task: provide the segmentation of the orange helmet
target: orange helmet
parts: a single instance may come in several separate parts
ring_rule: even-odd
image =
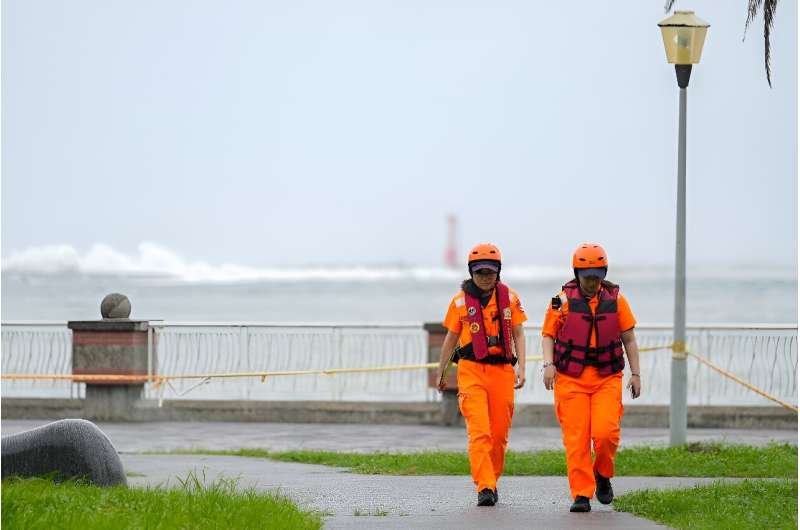
[[[487,243],[483,243],[474,247],[470,252],[468,258],[468,263],[480,260],[491,260],[501,262],[501,255],[499,250],[495,245]]]
[[[608,266],[608,259],[605,250],[600,245],[593,243],[582,243],[576,250],[573,255],[572,262],[573,269],[599,268]]]

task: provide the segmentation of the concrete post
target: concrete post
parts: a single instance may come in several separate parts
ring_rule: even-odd
[[[125,295],[113,294],[106,297],[101,306],[102,320],[86,321],[68,321],[68,328],[72,330],[72,374],[80,375],[140,376],[136,377],[94,381],[86,383],[86,398],[84,402],[84,418],[107,421],[128,421],[132,419],[132,410],[135,403],[142,399],[144,386],[141,376],[147,376],[149,359],[148,350],[148,321],[129,320],[130,306]],[[149,369],[154,372],[152,365]]]
[[[451,367],[448,372],[446,380],[447,386],[442,394],[441,411],[442,424],[448,426],[459,425],[463,425],[463,419],[460,413],[457,394],[458,390],[457,381],[457,368]],[[447,331],[445,327],[438,323],[426,323],[423,327],[428,333],[428,362],[438,362],[441,354],[441,350]],[[438,384],[438,369],[435,368],[428,371],[428,379],[429,387],[437,388]]]

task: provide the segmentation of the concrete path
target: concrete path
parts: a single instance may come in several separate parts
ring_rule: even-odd
[[[98,423],[120,452],[138,452],[195,448],[214,449],[262,448],[276,451],[303,449],[361,452],[389,451],[394,452],[410,452],[435,449],[461,451],[466,450],[465,428],[413,425],[308,424],[212,422],[150,422],[146,423]],[[745,430],[691,429],[687,432],[689,441],[721,441],[740,444],[764,445],[773,442],[797,444],[797,432],[793,430]],[[560,449],[562,445],[560,428],[511,427],[509,449],[516,451],[547,449]],[[623,428],[621,446],[626,447],[638,445],[663,446],[668,445],[668,429]],[[2,436],[44,425],[48,420],[1,420]]]
[[[429,528],[433,529],[540,528],[635,529],[660,528],[652,522],[613,510],[595,501],[590,514],[569,514],[568,482],[565,477],[502,477],[499,486],[501,503],[493,508],[475,507],[476,495],[468,476],[402,477],[351,474],[341,469],[322,466],[276,462],[263,459],[193,455],[145,455],[141,452],[196,448],[216,449],[263,448],[277,451],[292,449],[315,449],[368,452],[379,451],[410,452],[433,449],[465,451],[466,439],[464,429],[427,426],[320,424],[236,423],[159,423],[98,423],[119,451],[132,485],[178,485],[177,477],[185,478],[191,472],[209,482],[221,477],[238,479],[241,486],[283,492],[305,508],[325,513],[325,528]],[[797,444],[796,431],[689,430],[689,441],[712,440],[761,445],[774,441]],[[560,429],[548,428],[511,428],[510,448],[518,451],[561,447]],[[646,488],[684,487],[708,482],[713,479],[620,477],[612,480],[616,494]],[[622,445],[666,445],[669,433],[663,429],[628,429],[623,430]],[[4,436],[46,424],[45,420],[3,420],[0,424]]]
[[[260,459],[187,455],[143,455],[123,454],[122,459],[127,471],[145,475],[129,477],[130,485],[178,485],[177,477],[186,478],[190,472],[211,482],[219,477],[237,478],[241,486],[283,492],[304,508],[326,513],[325,528],[334,529],[344,528],[449,529],[470,530],[532,528],[565,529],[649,529],[662,527],[650,521],[620,512],[594,501],[589,514],[572,514],[568,512],[569,500],[566,477],[503,477],[499,484],[500,504],[493,508],[475,506],[476,496],[468,477],[446,476],[403,477],[353,474],[337,468],[322,466],[276,462]],[[651,488],[684,487],[709,482],[713,479],[620,477],[613,480],[614,491],[619,494],[636,489]]]

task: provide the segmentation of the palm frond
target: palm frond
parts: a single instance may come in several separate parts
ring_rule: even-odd
[[[756,17],[763,1],[764,0],[748,0],[747,17],[746,19],[744,32],[746,33],[748,28],[750,24]]]
[[[771,80],[771,58],[770,54],[771,48],[770,38],[772,29],[774,25],[774,18],[777,7],[778,0],[748,0],[748,7],[743,40],[750,25],[756,17],[759,10],[763,10],[764,24],[764,55],[766,75],[769,86],[772,87]]]
[[[765,52],[765,65],[768,83],[771,88],[771,75],[770,52],[770,35],[774,22],[774,18],[778,0],[766,0],[763,11],[764,13],[764,30]]]

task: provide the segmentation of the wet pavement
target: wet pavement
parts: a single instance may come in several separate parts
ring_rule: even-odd
[[[500,503],[492,508],[475,506],[476,495],[468,476],[389,476],[352,474],[340,468],[270,461],[266,459],[196,455],[147,455],[142,452],[198,448],[215,449],[262,448],[275,451],[298,449],[369,452],[379,451],[410,452],[425,450],[465,450],[466,439],[463,427],[387,425],[241,423],[217,422],[191,423],[154,422],[150,423],[97,423],[120,452],[131,486],[177,485],[191,473],[210,482],[220,478],[237,479],[240,486],[285,493],[304,508],[324,513],[325,528],[428,528],[432,529],[541,528],[634,529],[661,528],[653,522],[620,512],[594,501],[589,514],[572,514],[568,512],[570,501],[566,477],[502,477],[499,483]],[[718,441],[758,445],[774,442],[797,444],[797,432],[789,431],[690,429],[688,441]],[[509,448],[517,451],[561,448],[560,429],[523,427],[512,428]],[[612,480],[616,494],[639,489],[683,487],[709,482],[715,479],[664,477],[618,477]],[[646,445],[665,446],[668,440],[668,430],[626,428],[622,435],[622,446]],[[0,424],[4,436],[46,424],[45,420],[3,420]]]
[[[450,427],[415,425],[316,424],[221,422],[169,422],[109,423],[99,422],[98,426],[106,433],[119,452],[138,452],[195,448],[218,449],[261,448],[277,451],[301,449],[358,452],[388,451],[393,452],[410,452],[428,450],[466,450],[466,435],[463,427]],[[773,442],[797,444],[797,432],[793,430],[756,430],[688,429],[688,441],[720,441],[739,444],[764,445]],[[562,448],[560,428],[512,427],[509,440],[509,450],[519,451]],[[669,435],[668,429],[623,428],[621,446],[628,447],[637,445],[664,446],[668,445]],[[2,436],[44,425],[48,420],[1,420]]]
[[[391,476],[354,474],[332,467],[269,461],[265,459],[192,455],[144,455],[122,454],[125,469],[138,475],[128,478],[131,485],[178,485],[177,477],[185,478],[191,473],[209,483],[220,477],[237,479],[240,486],[285,493],[303,508],[321,512],[325,517],[325,529],[355,528],[486,529],[546,528],[551,529],[639,529],[664,528],[650,521],[622,512],[614,512],[610,505],[602,505],[593,499],[591,512],[586,514],[568,513],[569,499],[566,477],[503,477],[498,484],[500,503],[494,507],[476,507],[476,495],[468,477],[454,476]],[[686,487],[709,482],[714,479],[647,477],[622,477],[612,480],[616,494],[644,488]]]

